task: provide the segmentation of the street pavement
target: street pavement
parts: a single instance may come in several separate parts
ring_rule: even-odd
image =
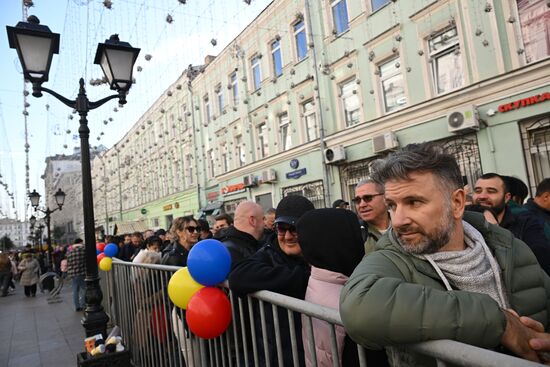
[[[69,366],[73,367],[77,365],[76,355],[84,350],[84,330],[80,321],[84,313],[74,311],[72,303],[72,296],[70,283],[66,283],[61,294],[62,303],[47,304],[47,293],[42,293],[38,290],[35,298],[28,298],[24,296],[23,287],[17,284],[17,290],[6,297],[0,297],[0,367],[62,367]]]

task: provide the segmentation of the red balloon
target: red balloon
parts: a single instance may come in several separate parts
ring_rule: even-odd
[[[105,243],[101,242],[100,242],[96,244],[96,249],[100,251],[101,252],[103,252],[106,245]]]
[[[100,261],[105,257],[105,255],[103,252],[98,255],[97,256],[97,263],[99,266]]]
[[[221,335],[228,327],[231,321],[231,305],[229,299],[222,290],[214,287],[205,287],[197,292],[189,301],[186,312],[186,320],[189,327],[194,334],[201,338],[208,339],[215,338]]]

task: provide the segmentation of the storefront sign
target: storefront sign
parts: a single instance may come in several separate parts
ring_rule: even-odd
[[[533,96],[526,98],[521,99],[510,103],[503,104],[498,106],[498,111],[501,113],[505,113],[510,111],[515,110],[528,106],[540,103],[546,101],[550,100],[550,92],[546,92],[538,95]]]
[[[246,191],[246,187],[245,187],[244,183],[237,183],[239,184],[230,185],[221,188],[221,193],[222,195],[226,195],[231,194],[238,193]]]
[[[207,200],[210,201],[216,201],[219,196],[219,192],[215,191],[207,193]]]
[[[172,204],[168,204],[163,206],[163,211],[167,211],[172,210],[173,206]]]
[[[303,168],[301,169],[286,173],[286,178],[289,179],[297,179],[306,174],[307,174],[307,172],[306,168]]]

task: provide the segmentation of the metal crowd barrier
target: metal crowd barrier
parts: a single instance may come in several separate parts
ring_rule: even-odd
[[[227,331],[217,339],[205,340],[194,336],[187,327],[183,310],[173,305],[169,299],[166,288],[171,275],[180,268],[171,266],[122,262],[115,259],[111,273],[104,273],[101,283],[104,294],[104,304],[113,324],[120,326],[125,344],[130,348],[134,365],[141,367],[160,367],[169,366],[206,367],[299,366],[298,347],[302,334],[302,330],[295,330],[295,317],[301,317],[306,336],[303,340],[304,346],[308,345],[310,350],[315,351],[315,337],[312,326],[313,319],[325,321],[330,325],[332,355],[338,355],[335,327],[342,325],[338,311],[301,300],[267,291],[257,292],[245,298],[236,297],[224,284],[232,305],[233,320]],[[411,351],[436,358],[438,366],[499,367],[505,366],[524,367],[539,365],[528,361],[449,340],[438,340],[407,346]],[[360,367],[367,367],[365,349],[355,344]],[[317,366],[315,353],[311,353],[312,365]],[[284,346],[283,340],[290,340],[290,350]],[[340,366],[339,358],[335,358],[334,367]],[[284,320],[288,328],[280,327]],[[268,331],[271,321],[273,327]]]

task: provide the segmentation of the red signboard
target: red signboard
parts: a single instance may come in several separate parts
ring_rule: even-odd
[[[498,111],[501,113],[505,113],[510,111],[515,110],[528,106],[540,103],[545,101],[550,100],[550,92],[546,92],[533,96],[517,100],[513,102],[504,104],[498,106]]]
[[[215,191],[207,193],[207,200],[210,201],[214,201],[218,198],[219,194],[217,191]]]
[[[221,188],[221,194],[224,195],[231,193],[238,192],[246,189],[244,183],[237,183],[239,184],[230,185]]]

